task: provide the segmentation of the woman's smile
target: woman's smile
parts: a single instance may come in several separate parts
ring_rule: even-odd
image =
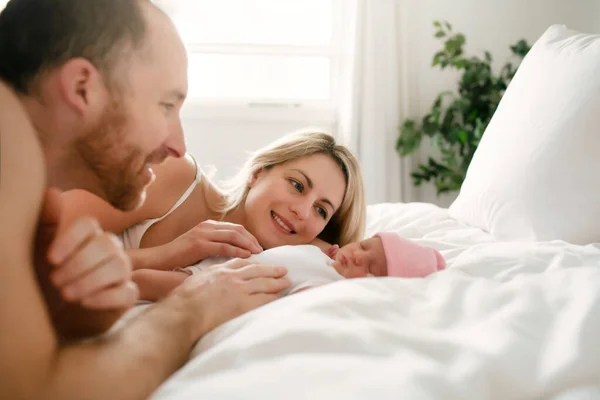
[[[278,214],[273,211],[271,211],[271,218],[276,228],[280,231],[286,234],[294,234],[297,232],[293,229],[296,228],[284,218],[282,217]]]

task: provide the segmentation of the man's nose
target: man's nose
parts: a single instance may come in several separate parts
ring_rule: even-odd
[[[164,144],[169,153],[170,156],[178,158],[183,157],[186,153],[186,146],[185,139],[181,122],[178,118],[177,121],[169,127],[169,133],[167,139]]]

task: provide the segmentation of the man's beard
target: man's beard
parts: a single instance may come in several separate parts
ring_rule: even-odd
[[[142,204],[147,186],[151,183],[143,173],[147,164],[162,162],[166,157],[166,151],[158,150],[148,156],[144,155],[142,150],[131,143],[132,139],[127,138],[135,133],[128,133],[127,126],[127,112],[122,101],[115,100],[108,106],[96,125],[87,132],[76,144],[76,149],[85,164],[97,178],[100,186],[101,196],[116,208],[125,211],[133,210]]]

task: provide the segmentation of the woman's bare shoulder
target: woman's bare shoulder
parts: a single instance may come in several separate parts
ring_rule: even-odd
[[[214,211],[220,205],[222,197],[220,192],[196,166],[195,162],[190,156],[184,163],[181,159],[164,166],[168,171],[161,170],[156,173],[165,182],[168,175],[174,180],[178,180],[181,187],[178,191],[177,196],[172,197],[169,207],[164,209],[161,215],[165,214],[191,185],[197,172],[199,173],[199,184],[195,185],[185,200],[171,213],[165,218],[155,224],[146,232],[142,241],[142,247],[149,247],[166,243],[173,240],[200,223],[209,219],[219,219],[219,214]],[[158,185],[158,190],[154,187],[154,193],[148,193],[148,200],[164,192]]]
[[[98,219],[101,225],[105,230],[118,233],[139,222],[146,220],[160,217],[168,211],[194,180],[195,174],[195,168],[193,160],[189,157],[185,157],[178,159],[169,159],[153,168],[156,175],[156,181],[148,188],[146,199],[143,205],[136,209],[128,212],[117,210],[104,200],[88,192],[81,190],[72,190],[64,193],[63,198],[69,212],[65,213],[63,223],[69,223],[82,216],[92,216]]]
[[[169,210],[184,193],[194,180],[196,175],[196,166],[192,157],[188,155],[180,158],[169,158],[159,165],[153,167],[156,177],[156,179],[148,189],[147,194],[146,201],[142,207],[147,210],[146,214],[150,215],[154,218],[160,217],[169,211]]]
[[[183,204],[173,214],[172,218],[183,219],[187,220],[182,222],[181,227],[185,227],[185,229],[189,229],[198,223],[210,219],[220,219],[220,211],[224,198],[221,191],[203,172],[199,170],[200,176],[200,181]]]

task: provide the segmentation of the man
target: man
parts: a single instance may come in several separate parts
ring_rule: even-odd
[[[187,91],[187,62],[185,50],[170,20],[147,0],[11,0],[0,16],[0,334],[0,399],[143,399],[184,362],[192,345],[205,333],[233,317],[278,298],[278,293],[289,285],[281,268],[258,266],[240,260],[188,280],[165,299],[115,333],[99,340],[76,343],[69,339],[105,332],[134,302],[138,293],[130,278],[130,263],[118,243],[91,219],[82,219],[69,226],[58,226],[62,208],[60,192],[50,187],[87,189],[125,211],[142,204],[146,188],[154,179],[150,166],[170,156],[180,157],[186,152],[178,113]]]

